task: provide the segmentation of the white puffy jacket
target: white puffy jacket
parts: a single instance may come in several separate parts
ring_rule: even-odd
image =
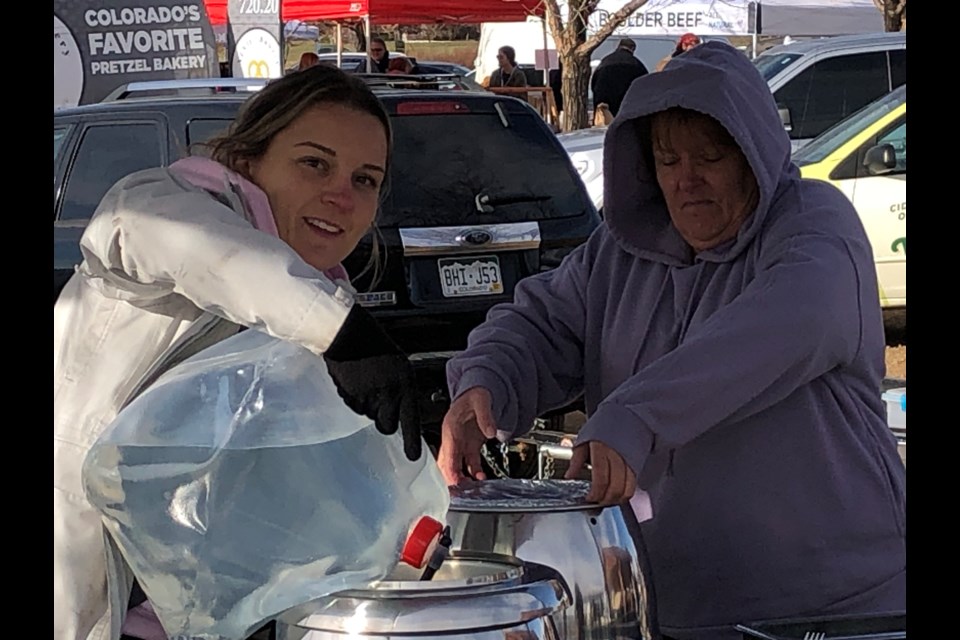
[[[65,287],[54,307],[54,570],[55,640],[118,639],[131,578],[118,564],[110,542],[105,543],[99,514],[85,499],[80,471],[87,452],[123,406],[165,369],[247,325],[321,354],[335,337],[354,300],[346,283],[336,284],[307,264],[282,240],[257,230],[241,192],[226,181],[221,194],[197,188],[168,169],[149,169],[124,178],[107,193],[80,241],[84,261]],[[106,571],[125,578],[112,585],[108,599]]]

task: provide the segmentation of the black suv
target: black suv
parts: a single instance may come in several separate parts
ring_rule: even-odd
[[[427,441],[437,445],[439,424],[449,403],[443,366],[452,353],[465,348],[467,336],[494,304],[510,300],[518,280],[554,267],[597,228],[600,219],[567,155],[543,119],[526,102],[489,93],[399,88],[373,85],[393,121],[395,146],[388,192],[377,222],[384,247],[381,276],[375,283],[370,274],[359,276],[369,261],[373,239],[366,239],[344,264],[361,294],[358,301],[370,308],[417,366]],[[188,146],[205,140],[228,125],[249,93],[217,91],[198,96],[163,96],[131,97],[54,112],[54,300],[80,260],[79,240],[85,226],[109,186],[128,173],[154,166],[163,166],[185,155]]]

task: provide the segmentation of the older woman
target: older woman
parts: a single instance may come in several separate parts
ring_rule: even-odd
[[[357,412],[368,415],[386,435],[402,426],[407,457],[420,458],[421,446],[411,364],[354,300],[341,263],[373,225],[390,158],[391,136],[388,118],[380,102],[362,82],[332,67],[316,66],[270,83],[246,104],[227,134],[212,143],[212,159],[194,157],[125,177],[106,194],[81,240],[84,260],[54,306],[54,514],[55,639],[117,638],[124,611],[108,610],[101,517],[85,498],[80,472],[85,455],[121,409],[158,376],[178,362],[248,326],[322,354],[344,400]]]
[[[760,619],[905,610],[905,469],[885,420],[879,391],[884,370],[884,336],[872,251],[857,213],[841,193],[825,183],[801,179],[767,84],[745,56],[729,45],[709,42],[675,58],[663,72],[636,80],[605,137],[606,223],[556,270],[520,283],[513,303],[494,308],[447,370],[454,401],[444,422],[440,466],[450,484],[458,482],[465,472],[482,478],[478,449],[485,438],[518,436],[540,414],[584,395],[589,417],[577,439],[570,476],[578,474],[589,457],[592,467],[592,499],[612,504],[630,498],[653,515],[641,525],[650,557],[664,634],[677,638],[737,638],[733,624]]]

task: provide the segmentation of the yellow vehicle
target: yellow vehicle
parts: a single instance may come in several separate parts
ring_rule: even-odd
[[[828,181],[842,191],[855,206],[862,220],[874,252],[883,308],[906,308],[906,84],[826,130],[794,154],[794,161],[800,167],[803,177]]]

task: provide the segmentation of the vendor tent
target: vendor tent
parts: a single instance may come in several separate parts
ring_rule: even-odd
[[[308,21],[332,21],[369,18],[378,24],[427,24],[440,22],[449,23],[476,23],[500,21],[523,21],[529,15],[539,11],[537,0],[282,0],[281,15],[283,21],[299,20]],[[225,23],[227,19],[227,0],[205,0],[208,14],[213,24]]]
[[[883,16],[872,0],[761,0],[759,33],[766,36],[827,36],[884,32]]]

